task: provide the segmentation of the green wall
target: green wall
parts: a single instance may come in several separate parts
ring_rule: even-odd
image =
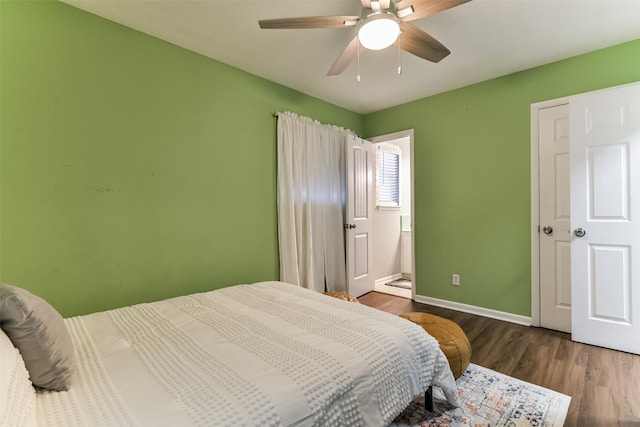
[[[530,315],[530,103],[640,80],[640,44],[638,40],[363,116],[332,105],[54,1],[1,1],[0,15],[0,278],[39,294],[68,316],[239,283],[277,279],[276,168],[275,111],[290,110],[370,136],[415,128],[415,214],[417,294],[524,315]],[[450,273],[461,273],[461,287],[450,286]]]
[[[415,132],[414,148],[415,214],[416,294],[528,316],[531,312],[530,165],[530,104],[537,102],[640,80],[640,39],[631,42],[477,84],[388,109],[365,116],[365,135],[370,137],[412,128]],[[451,286],[451,273],[461,274],[461,287]]]
[[[271,113],[287,110],[362,132],[363,120],[361,116],[92,15],[56,1],[0,1],[0,165],[1,280],[26,288],[51,302],[64,317],[240,283],[278,279],[276,183],[276,121]]]

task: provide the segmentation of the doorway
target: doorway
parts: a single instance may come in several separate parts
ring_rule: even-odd
[[[413,129],[380,136],[369,139],[376,148],[376,158],[379,159],[380,151],[390,147],[392,151],[394,146],[400,151],[399,168],[399,196],[397,205],[381,202],[377,194],[380,190],[378,182],[379,172],[376,166],[376,175],[374,179],[376,191],[376,204],[373,214],[373,230],[374,246],[373,250],[374,264],[375,290],[381,292],[409,299],[413,299],[415,293],[413,227],[414,218],[413,211]]]

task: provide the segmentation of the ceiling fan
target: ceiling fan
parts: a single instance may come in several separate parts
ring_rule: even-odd
[[[465,3],[472,0],[361,0],[363,8],[360,16],[323,16],[287,18],[260,20],[259,24],[261,29],[299,29],[322,28],[358,28],[358,32],[337,58],[327,73],[329,76],[341,74],[347,67],[354,56],[358,53],[360,45],[368,49],[375,50],[383,49],[393,44],[397,44],[402,49],[412,54],[432,62],[437,63],[451,53],[446,47],[421,29],[409,22],[420,19]]]

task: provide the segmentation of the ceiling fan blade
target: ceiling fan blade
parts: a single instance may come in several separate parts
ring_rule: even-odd
[[[327,74],[328,76],[332,76],[341,74],[348,66],[354,56],[357,55],[359,43],[359,38],[358,40],[357,34],[349,43],[335,61],[329,70]]]
[[[461,5],[472,0],[400,0],[396,5],[396,10],[402,21],[407,22],[426,17],[451,8]]]
[[[303,17],[287,18],[260,20],[259,23],[261,29],[300,29],[323,28],[338,28],[354,26],[359,22],[360,18],[359,16],[319,16],[315,17]]]
[[[398,40],[402,49],[412,54],[435,63],[440,61],[451,53],[447,48],[431,36],[422,30],[412,24],[402,22],[400,25],[402,32]]]

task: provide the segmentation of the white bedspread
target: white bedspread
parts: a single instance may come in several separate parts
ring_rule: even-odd
[[[385,426],[431,383],[442,388],[452,404],[459,405],[454,379],[437,342],[419,327],[404,319],[363,305],[344,301],[278,282],[264,282],[251,285],[243,285],[66,319],[76,349],[78,368],[69,392],[38,392],[36,405],[38,426],[120,426],[133,425],[166,426]]]

